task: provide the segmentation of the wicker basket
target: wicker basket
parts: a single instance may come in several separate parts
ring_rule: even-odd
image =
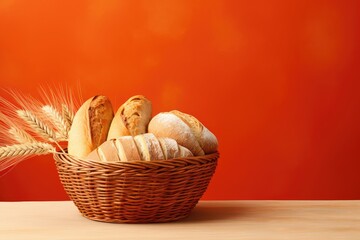
[[[75,204],[84,217],[91,219],[104,222],[127,223],[164,222],[179,220],[189,215],[205,191],[215,170],[219,154],[215,153],[203,156],[165,160],[158,160],[147,162],[142,161],[132,162],[104,163],[75,159],[67,155],[55,154],[54,156],[61,182],[70,198]]]

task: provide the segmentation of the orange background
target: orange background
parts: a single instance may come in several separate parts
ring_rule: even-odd
[[[75,88],[80,85],[85,99],[96,94],[104,94],[111,98],[116,108],[133,94],[143,94],[153,101],[154,113],[176,109],[195,115],[219,138],[221,156],[218,169],[203,199],[360,199],[360,60],[359,1],[306,1],[266,0],[244,1],[218,0],[208,1],[190,0],[120,1],[82,0],[76,1],[0,0],[0,87],[15,89],[38,97],[38,85],[60,83]],[[11,171],[0,178],[0,200],[51,200],[67,198],[59,181],[52,156],[32,158],[18,165]]]

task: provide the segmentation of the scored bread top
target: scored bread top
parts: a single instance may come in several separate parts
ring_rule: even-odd
[[[129,135],[134,136],[146,133],[148,124],[150,120],[152,111],[152,105],[150,101],[141,95],[137,95],[130,98],[120,107],[116,113],[110,128],[108,136],[108,139],[115,138],[122,136],[126,136]]]
[[[201,135],[203,130],[203,124],[194,117],[188,114],[180,112],[181,111],[175,110],[170,111],[170,112],[178,117],[185,123],[189,126],[196,138],[200,138]]]
[[[114,115],[113,110],[111,103],[107,97],[103,96],[95,96],[90,103],[89,110],[88,109],[89,117],[89,126],[91,134],[91,138],[94,146],[98,146],[106,140],[108,133],[110,125]]]
[[[106,140],[107,135],[109,127],[113,117],[113,111],[111,103],[107,97],[103,96],[94,96],[86,101],[79,109],[76,113],[73,120],[68,136],[68,154],[81,158],[85,157],[102,143]]]
[[[210,153],[212,153],[216,151],[218,146],[218,142],[216,136],[205,127],[198,119],[191,115],[184,113],[181,112],[177,110],[175,110],[169,111],[177,116],[184,122],[188,125],[195,136],[205,154]]]

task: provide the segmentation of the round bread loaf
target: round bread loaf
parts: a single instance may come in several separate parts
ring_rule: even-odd
[[[196,156],[212,153],[217,151],[218,145],[217,139],[214,134],[209,131],[201,122],[194,117],[176,110],[172,110],[174,111],[160,113],[153,117],[150,122],[148,128],[148,132],[153,134],[158,137],[168,137],[173,139],[181,145],[188,149]]]

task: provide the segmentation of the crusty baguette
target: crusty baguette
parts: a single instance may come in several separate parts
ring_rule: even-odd
[[[148,161],[153,160],[160,160],[164,159],[164,156],[159,142],[155,136],[154,135],[150,133],[145,133],[147,134],[143,134],[135,136],[134,139],[138,147],[142,160]]]
[[[185,113],[183,113],[177,110],[170,111],[183,120],[190,128],[194,134],[205,154],[216,152],[218,147],[218,142],[216,136],[211,132],[197,119],[193,116]]]
[[[170,159],[184,157],[189,157],[193,156],[192,152],[186,148],[182,146],[178,145],[178,144],[174,139],[168,138],[158,138],[160,144],[164,154],[164,158],[166,159]]]
[[[99,157],[102,162],[116,162],[120,161],[119,156],[117,152],[117,148],[113,139],[112,140],[106,141],[97,148],[97,150]]]
[[[137,161],[141,160],[141,157],[139,153],[137,145],[136,145],[133,137],[131,136],[122,136],[124,137],[120,137],[115,140],[116,142],[117,152],[120,158],[120,161]]]
[[[177,144],[175,140],[168,138],[157,138],[152,134],[147,133],[147,134],[138,135],[134,137],[130,136],[126,136],[120,137],[116,139],[112,139],[105,142],[96,149],[89,154],[86,159],[91,160],[103,162],[132,161],[142,161],[161,160],[185,157],[189,157],[193,156],[192,152],[186,148]]]
[[[86,101],[79,109],[75,115],[73,121],[72,125],[69,132],[68,139],[68,153],[76,157],[82,158],[86,157],[89,153],[95,149],[100,145],[106,140],[108,131],[113,117],[113,111],[111,103],[107,97],[103,96],[94,96]]]
[[[180,156],[180,151],[178,143],[173,139],[169,138],[160,138],[158,139],[164,154],[164,158],[167,159],[176,158]]]
[[[205,154],[190,127],[178,117],[174,114],[169,112],[164,112],[158,114],[152,118],[148,126],[148,132],[153,134],[158,137],[166,137],[174,139],[178,144],[183,146],[190,150],[195,156],[203,155]]]
[[[115,145],[115,140],[108,140],[110,141],[106,141],[97,148],[92,151],[85,159],[86,160],[93,160],[101,162],[116,162],[120,161],[120,158],[117,152],[117,148]]]
[[[117,137],[130,135],[133,136],[146,133],[148,124],[150,120],[152,111],[152,106],[150,101],[143,96],[137,95],[130,98],[120,107],[116,113],[114,118],[111,124],[108,135],[108,139],[118,138]]]

